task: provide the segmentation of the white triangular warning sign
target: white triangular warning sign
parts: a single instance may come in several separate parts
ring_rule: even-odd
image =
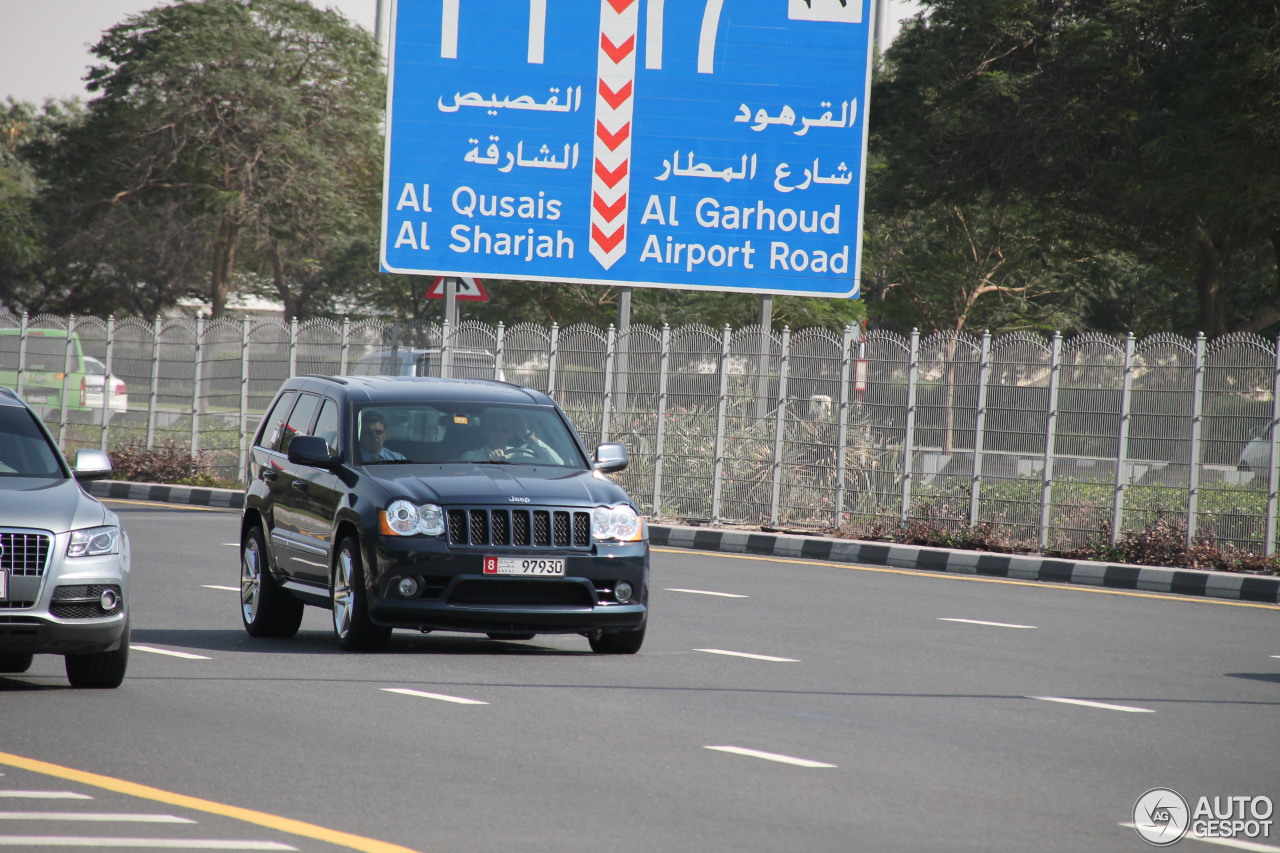
[[[481,280],[476,278],[457,277],[456,299],[462,301],[488,301],[489,298]],[[443,299],[445,295],[445,277],[437,277],[426,293],[424,298],[433,299]]]

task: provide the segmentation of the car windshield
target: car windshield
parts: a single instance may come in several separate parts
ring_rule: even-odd
[[[0,477],[23,477],[64,478],[65,474],[53,448],[34,420],[34,415],[25,408],[5,406],[0,408]]]
[[[580,469],[588,467],[568,425],[553,408],[543,407],[472,404],[450,407],[423,404],[366,406],[356,413],[355,433],[357,437],[356,462],[360,464],[457,463],[566,466]]]

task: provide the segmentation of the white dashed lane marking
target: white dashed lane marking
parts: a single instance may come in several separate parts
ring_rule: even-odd
[[[700,648],[692,650],[712,654],[746,658],[763,661],[776,662],[799,662],[798,659],[787,658],[717,649]]]
[[[1144,708],[1061,697],[1039,696],[1028,696],[1024,698],[1043,701],[1075,705],[1099,709],[1135,713],[1156,713],[1153,709]]]
[[[178,816],[159,814],[60,812],[8,812],[0,811],[0,820],[39,821],[52,820],[74,822],[118,822],[194,824],[196,821]]]
[[[64,791],[32,791],[10,790],[0,790],[0,798],[43,799],[93,799],[90,796],[74,792]]]
[[[488,702],[440,694],[418,691],[410,689],[398,688],[380,688],[385,692],[430,699],[465,705],[488,705]]]
[[[241,591],[240,587],[236,587],[220,585],[202,585],[204,588],[223,591],[235,592],[239,592]]]
[[[192,660],[212,660],[208,656],[162,649],[144,645],[131,644],[129,648],[133,651],[138,651]]]
[[[939,621],[944,621],[985,626],[1022,629],[1034,629],[1038,626],[1006,623],[957,618],[938,617]]]
[[[705,746],[706,749],[723,752],[806,768],[835,768],[837,765],[747,748],[732,746]]]
[[[666,591],[712,596],[731,598],[748,598],[749,596],[745,595],[703,590],[676,588],[667,588]]]
[[[147,848],[154,849],[242,850],[297,851],[296,847],[273,842],[231,840],[143,838],[99,838],[68,836],[0,836],[0,847],[16,847],[26,849],[63,847],[133,849]]]

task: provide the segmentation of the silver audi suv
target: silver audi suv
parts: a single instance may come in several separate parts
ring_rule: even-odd
[[[70,467],[43,423],[12,390],[0,387],[0,675],[27,672],[36,654],[62,654],[70,684],[84,688],[117,688],[123,681],[128,661],[130,544],[117,515],[81,488],[80,481],[105,477],[112,469],[107,455],[100,450],[79,450],[74,469]]]

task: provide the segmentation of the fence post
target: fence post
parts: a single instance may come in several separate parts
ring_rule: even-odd
[[[670,349],[670,325],[665,323],[662,328],[659,361],[657,416],[655,447],[655,463],[652,507],[655,515],[660,515],[662,488],[662,478],[664,458],[665,431],[667,411],[667,390]]]
[[[288,376],[291,378],[297,375],[297,354],[298,332],[298,320],[296,316],[290,320],[290,333],[288,350],[289,356],[289,371]]]
[[[15,390],[19,397],[25,398],[24,389],[24,384],[26,368],[26,360],[29,325],[29,315],[25,310],[21,317],[19,343],[19,358]]]
[[[1048,543],[1052,498],[1054,460],[1056,451],[1056,433],[1058,409],[1058,390],[1061,368],[1061,349],[1062,337],[1060,332],[1055,332],[1052,339],[1046,420],[1046,436],[1043,462],[1041,503],[1038,536],[1038,545],[1041,553],[1048,548]]]
[[[1126,468],[1128,460],[1128,444],[1131,419],[1132,395],[1132,382],[1134,367],[1135,341],[1134,333],[1130,332],[1126,337],[1122,383],[1121,405],[1117,457],[1116,480],[1110,541],[1113,546],[1119,543],[1123,523],[1124,503],[1127,487],[1132,475],[1126,476]]]
[[[58,436],[58,443],[60,447],[65,447],[66,435],[67,430],[68,406],[67,396],[76,336],[76,320],[75,315],[70,315],[67,320],[65,345],[64,350],[64,361],[60,399],[60,416]],[[104,378],[104,393],[106,383]]]
[[[722,332],[722,348],[720,356],[719,377],[719,392],[715,443],[714,448],[712,508],[711,517],[712,524],[720,521],[720,508],[722,492],[722,481],[724,469],[725,435],[727,424],[728,373],[731,338],[731,328],[725,323]]]
[[[973,527],[979,523],[982,477],[982,459],[984,447],[984,436],[988,389],[992,372],[991,357],[991,332],[985,329],[981,341],[977,405],[975,427],[974,449],[968,526]]]
[[[615,363],[615,350],[618,340],[616,328],[610,323],[606,338],[606,351],[604,371],[604,382],[603,405],[600,428],[600,443],[608,441],[610,422],[610,413],[613,402],[613,375]]]
[[[497,329],[495,353],[494,378],[496,380],[502,379],[504,375],[505,324],[500,320]]]
[[[554,399],[556,383],[556,374],[558,367],[558,347],[559,325],[553,322],[551,329],[549,358],[548,359],[548,380],[547,395]]]
[[[249,371],[250,319],[245,317],[242,324],[242,347],[241,382],[239,408],[239,457],[238,464],[240,474],[248,484],[247,474],[248,454],[247,416],[249,389]]]
[[[347,375],[349,367],[350,327],[350,321],[348,317],[344,317],[342,322],[341,333],[339,375]]]
[[[109,315],[107,319],[107,327],[105,361],[105,367],[104,388],[113,374],[114,337],[115,327],[114,315]],[[105,452],[108,450],[110,428],[106,409],[104,408],[103,417],[103,427],[100,439],[100,449]],[[106,402],[106,396],[104,392],[104,406]]]
[[[1193,545],[1196,536],[1198,517],[1198,498],[1200,479],[1200,451],[1203,414],[1203,405],[1206,337],[1201,331],[1195,339],[1195,366],[1193,375],[1191,436],[1190,441],[1190,455],[1186,542],[1188,549]]]
[[[780,496],[784,446],[785,424],[788,405],[789,351],[791,334],[788,326],[781,331],[781,345],[779,365],[778,402],[776,410],[771,496],[769,516],[771,524],[776,526],[780,519]]]
[[[844,328],[842,340],[840,381],[839,390],[836,459],[836,485],[834,526],[838,529],[843,526],[847,468],[848,426],[850,403],[850,385],[854,368],[851,354],[854,341],[854,326],[850,324]]]
[[[153,338],[151,376],[151,381],[149,395],[147,435],[146,445],[147,449],[152,449],[154,445],[157,412],[160,359],[160,346],[163,327],[163,317],[156,315],[153,327]]]
[[[905,418],[903,461],[903,477],[901,497],[900,519],[904,524],[908,517],[912,501],[913,450],[916,409],[916,396],[919,366],[919,345],[920,337],[918,329],[912,328],[908,360],[907,406]]]
[[[1277,434],[1280,429],[1280,335],[1276,340],[1275,366],[1273,377],[1273,405],[1269,436],[1268,493],[1265,533],[1264,555],[1269,558],[1275,556],[1276,546],[1277,508],[1280,471],[1280,435]]]
[[[193,386],[191,415],[192,419],[190,444],[192,457],[197,457],[199,450],[199,426],[200,392],[202,381],[204,320],[203,316],[197,316],[196,321]]]

